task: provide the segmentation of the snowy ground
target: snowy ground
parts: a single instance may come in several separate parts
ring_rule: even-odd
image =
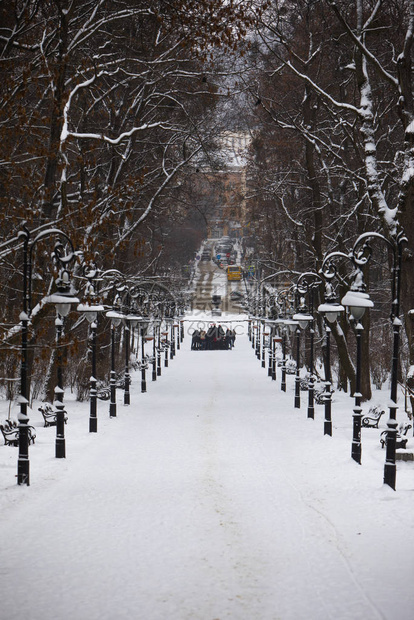
[[[0,526],[1,572],[0,618],[7,620],[346,620],[410,620],[413,616],[414,523],[414,462],[399,462],[396,493],[382,484],[385,453],[378,441],[386,422],[382,418],[379,429],[363,429],[362,466],[350,459],[353,399],[335,392],[333,407],[333,438],[323,436],[323,406],[317,406],[315,420],[307,420],[306,393],[302,393],[302,409],[293,408],[293,376],[288,376],[287,393],[280,391],[280,374],[273,383],[254,355],[242,316],[223,315],[237,328],[236,348],[231,351],[191,351],[188,333],[176,356],[155,383],[149,381],[147,394],[140,393],[140,374],[133,375],[130,407],[124,406],[118,391],[118,417],[110,420],[107,403],[99,402],[98,434],[88,433],[89,406],[65,394],[69,419],[66,429],[67,459],[54,459],[55,428],[45,428],[35,402],[30,418],[37,431],[36,445],[30,448],[31,486],[16,486],[17,448],[0,446]],[[187,316],[186,332],[208,315]],[[374,402],[388,403],[388,392],[374,392]],[[7,402],[0,402],[0,419],[7,416]],[[407,448],[414,449],[412,435]]]

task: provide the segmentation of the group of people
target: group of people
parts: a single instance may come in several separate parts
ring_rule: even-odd
[[[236,335],[233,329],[229,328],[225,331],[221,325],[216,326],[215,324],[211,324],[208,330],[195,330],[193,333],[191,347],[192,350],[204,350],[227,349],[231,349],[234,347]]]

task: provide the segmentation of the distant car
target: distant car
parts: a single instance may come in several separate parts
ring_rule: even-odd
[[[221,316],[222,314],[222,310],[219,308],[213,308],[211,312],[213,316]]]
[[[237,301],[243,299],[244,296],[243,295],[240,291],[231,291],[230,295],[230,299],[234,301]]]
[[[231,254],[231,253],[233,249],[231,245],[223,245],[221,246],[219,246],[216,250],[218,255],[219,254]]]

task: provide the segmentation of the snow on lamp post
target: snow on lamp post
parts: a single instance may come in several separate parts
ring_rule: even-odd
[[[295,389],[295,395],[294,404],[295,408],[300,408],[300,381],[301,383],[300,374],[300,338],[301,330],[305,330],[307,326],[312,324],[313,317],[306,312],[305,306],[303,306],[302,312],[298,312],[293,315],[293,320],[297,322],[296,331],[296,366]]]
[[[125,326],[124,332],[125,344],[125,362],[124,385],[124,405],[130,405],[130,393],[131,377],[129,372],[130,354],[131,332],[131,327],[133,330],[140,321],[142,317],[135,313],[135,310],[126,314],[124,318]]]
[[[326,348],[325,351],[325,383],[323,399],[324,401],[324,434],[332,436],[332,377],[330,355],[330,338],[331,330],[330,325],[336,322],[340,313],[344,312],[344,307],[336,301],[333,288],[329,282],[325,283],[325,301],[318,306],[318,312],[324,317],[325,337]]]
[[[77,310],[82,313],[89,323],[90,333],[89,338],[91,349],[91,365],[90,388],[90,405],[89,432],[97,433],[97,376],[96,359],[97,337],[97,327],[98,313],[105,311],[104,307],[96,302],[96,294],[93,282],[97,276],[97,272],[93,267],[87,266],[85,270],[88,281],[85,292],[87,299],[86,303],[82,303],[78,305]]]
[[[296,314],[293,318],[298,321],[302,329],[306,329],[309,324],[310,342],[309,372],[308,397],[308,402],[307,417],[314,420],[314,384],[315,380],[314,369],[314,318],[313,314],[314,310],[313,306],[314,290],[322,281],[320,277],[315,272],[305,272],[299,276],[297,284],[299,291],[308,295],[309,311],[304,307],[304,312]]]
[[[122,313],[119,312],[119,306],[117,302],[117,298],[115,298],[112,310],[108,311],[105,315],[111,320],[111,359],[110,382],[110,396],[109,417],[116,417],[117,413],[116,394],[116,380],[115,357],[115,336],[116,328],[121,324],[123,317]]]
[[[354,245],[352,253],[355,263],[361,267],[368,263],[372,254],[371,241],[376,240],[383,242],[388,246],[392,258],[391,273],[391,310],[390,317],[393,335],[393,347],[391,369],[391,383],[389,412],[390,416],[387,425],[386,448],[386,456],[383,482],[395,490],[396,486],[396,447],[397,425],[396,417],[397,407],[398,368],[399,362],[399,349],[401,322],[399,317],[400,309],[400,297],[402,256],[403,246],[407,243],[407,239],[401,231],[393,237],[387,238],[377,232],[368,232],[360,235]]]
[[[141,392],[144,393],[146,392],[146,374],[147,362],[145,354],[145,345],[149,323],[149,319],[142,316],[139,322],[140,326],[141,338]]]
[[[354,279],[350,291],[341,299],[341,304],[348,308],[350,318],[355,323],[356,345],[357,351],[356,358],[356,366],[355,403],[353,411],[353,433],[351,455],[356,462],[360,464],[362,452],[361,441],[361,425],[362,413],[361,402],[362,398],[361,389],[361,361],[362,333],[364,329],[360,321],[362,318],[366,309],[373,307],[373,302],[369,299],[369,295],[365,293],[365,285],[361,268],[366,262],[365,258],[356,248],[358,239],[351,252],[347,253],[337,251],[329,253],[324,257],[320,271],[325,280],[331,281],[337,274],[337,270],[335,264],[336,259],[346,259],[352,262],[354,269]]]
[[[46,301],[55,305],[56,311],[55,327],[56,331],[57,365],[57,384],[54,389],[55,397],[54,405],[55,409],[56,425],[55,458],[66,458],[65,439],[65,411],[63,402],[64,392],[63,371],[61,343],[64,323],[64,318],[69,314],[72,304],[79,303],[79,299],[73,295],[72,290],[69,272],[65,269],[61,269],[58,278],[56,279],[57,291],[46,298]]]
[[[342,305],[348,308],[351,316],[355,320],[356,344],[356,382],[354,398],[355,398],[355,405],[353,411],[353,434],[351,456],[357,463],[361,464],[362,447],[361,444],[361,425],[362,413],[361,402],[362,398],[361,387],[361,347],[363,327],[360,321],[366,309],[372,308],[374,304],[370,299],[368,294],[364,293],[362,289],[364,286],[362,278],[362,272],[358,272],[352,288],[346,294],[341,301]]]
[[[27,226],[23,228],[12,241],[18,243],[20,248],[23,243],[23,307],[19,317],[21,324],[21,356],[20,379],[20,394],[18,400],[20,407],[20,411],[18,415],[19,433],[17,475],[17,484],[30,486],[29,437],[29,418],[27,413],[29,398],[28,373],[28,333],[29,325],[32,314],[32,278],[33,252],[38,243],[52,236],[60,239],[55,245],[52,257],[61,269],[65,269],[75,258],[73,244],[69,237],[61,230],[54,228],[43,230],[33,237]],[[69,251],[65,252],[65,246],[69,246]]]
[[[300,360],[300,330],[299,323],[291,318],[284,319],[284,323],[286,330],[286,337],[289,333],[291,336],[296,335],[296,376],[299,368]],[[300,392],[296,392],[296,386],[300,384],[295,382],[295,397],[294,404],[295,408],[300,408]],[[285,373],[287,373],[287,358],[284,365]],[[291,343],[291,354],[293,358],[293,347]]]
[[[158,318],[153,318],[153,332],[152,336],[153,336],[152,340],[153,344],[152,357],[152,381],[157,381],[157,362],[158,346],[159,342],[158,340],[160,321]]]

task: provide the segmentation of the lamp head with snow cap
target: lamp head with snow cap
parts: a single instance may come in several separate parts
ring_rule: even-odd
[[[327,282],[325,284],[325,302],[318,306],[318,312],[324,316],[329,323],[333,324],[337,320],[339,316],[345,309],[343,305],[339,304],[336,300],[336,295],[331,283]]]
[[[349,308],[350,313],[355,320],[358,321],[362,318],[366,309],[372,308],[374,305],[368,294],[361,291],[350,290],[346,294],[342,299],[341,302],[344,306]]]

